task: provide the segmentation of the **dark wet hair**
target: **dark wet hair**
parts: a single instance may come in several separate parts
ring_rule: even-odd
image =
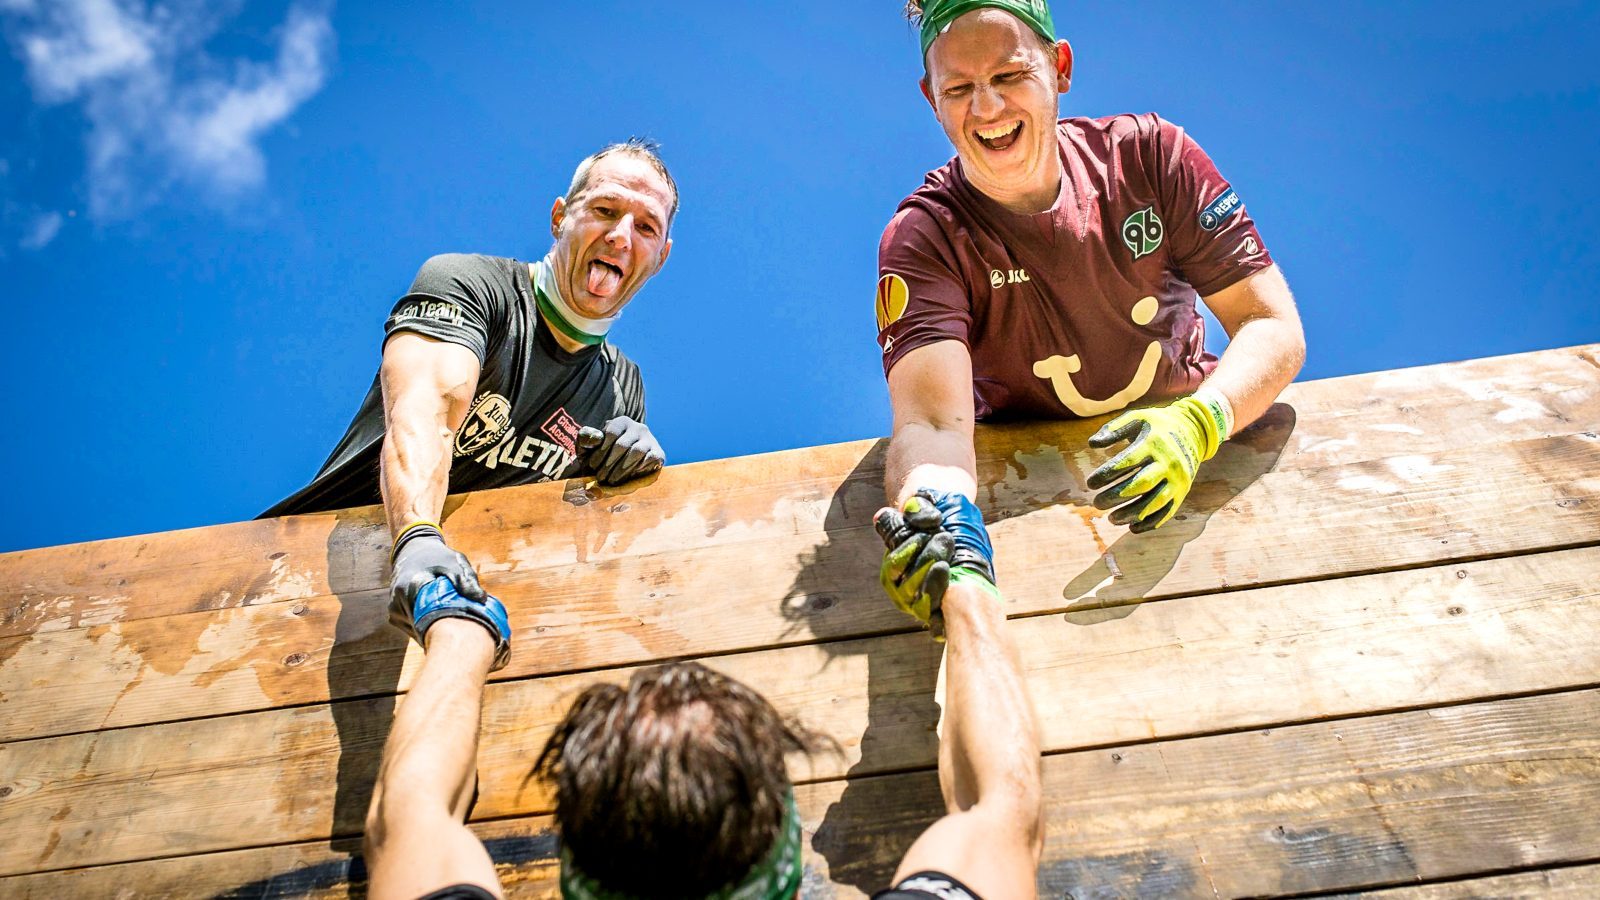
[[[582,160],[575,171],[564,199],[568,205],[575,203],[579,194],[588,186],[590,172],[596,162],[610,155],[623,154],[643,159],[664,179],[671,191],[671,201],[666,224],[669,228],[679,209],[679,196],[675,181],[659,154],[660,144],[652,139],[634,136],[625,141],[609,144]]]
[[[796,751],[814,752],[825,740],[785,718],[760,695],[739,682],[696,663],[677,662],[635,672],[625,688],[610,684],[590,685],[575,700],[541,752],[534,771],[556,787],[556,818],[564,847],[578,867],[612,891],[650,897],[702,897],[743,876],[771,848],[784,821],[785,800],[791,788],[784,755]]]

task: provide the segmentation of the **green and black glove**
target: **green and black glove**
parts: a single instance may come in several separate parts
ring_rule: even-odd
[[[1225,397],[1215,390],[1202,388],[1199,392],[1166,405],[1125,412],[1101,428],[1088,440],[1091,447],[1104,448],[1127,440],[1129,446],[1090,474],[1087,487],[1099,491],[1093,504],[1102,510],[1117,507],[1109,519],[1115,524],[1129,524],[1133,533],[1147,532],[1169,521],[1186,499],[1201,463],[1211,458],[1232,430],[1232,410]]]
[[[943,640],[942,599],[954,575],[968,574],[992,584],[994,580],[993,550],[979,508],[963,494],[923,488],[907,500],[900,511],[886,506],[874,516],[874,526],[888,549],[880,568],[880,582],[897,607],[926,624],[937,640]]]

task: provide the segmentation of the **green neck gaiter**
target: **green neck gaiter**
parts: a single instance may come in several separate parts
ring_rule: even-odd
[[[786,796],[783,823],[772,848],[738,881],[707,895],[706,900],[787,900],[796,896],[803,873],[802,855],[803,837],[800,817],[792,790]],[[563,849],[561,853],[560,891],[564,900],[641,900],[632,896],[606,889],[598,878],[579,869],[568,851]]]
[[[967,13],[982,8],[994,8],[1008,12],[1020,19],[1044,39],[1053,43],[1056,39],[1053,21],[1047,0],[929,0],[924,5],[920,26],[922,51],[924,58],[935,38],[947,28],[954,20]]]

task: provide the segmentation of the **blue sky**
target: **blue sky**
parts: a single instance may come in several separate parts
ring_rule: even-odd
[[[684,199],[671,261],[628,310],[612,337],[644,367],[652,423],[674,463],[877,436],[889,423],[872,317],[877,236],[900,199],[952,153],[918,93],[916,40],[892,1],[824,0],[804,4],[467,2],[199,3],[188,0],[0,0],[0,262],[13,336],[4,359],[6,424],[0,454],[9,485],[0,551],[246,519],[308,481],[345,426],[377,367],[382,319],[427,256],[453,250],[536,258],[547,250],[547,210],[583,154],[632,133],[660,139]],[[1297,294],[1309,337],[1308,379],[1600,340],[1600,303],[1588,292],[1600,266],[1593,222],[1600,186],[1593,159],[1600,137],[1600,4],[1575,2],[1272,4],[1189,1],[1054,5],[1058,28],[1077,48],[1077,78],[1063,115],[1156,111],[1189,128],[1240,192]]]

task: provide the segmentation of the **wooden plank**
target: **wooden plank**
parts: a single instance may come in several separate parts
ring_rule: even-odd
[[[1589,637],[1600,632],[1600,548],[1583,549],[1124,607],[1122,618],[1034,617],[1011,622],[1042,714],[1044,745],[1052,751],[1101,746],[1391,709],[1600,684],[1600,652]],[[0,826],[11,833],[40,835],[35,843],[0,847],[0,875],[358,832],[394,698],[372,699],[12,743],[0,749],[0,784],[12,790],[0,803]],[[937,646],[918,633],[735,655],[708,660],[839,742],[841,755],[819,757],[804,772],[812,780],[933,765]],[[483,797],[474,815],[491,818],[549,811],[550,797],[526,777],[531,759],[575,693],[597,677],[622,681],[630,669],[496,684],[488,690],[479,763]]]
[[[1344,890],[1399,882],[1469,877],[1479,872],[1590,860],[1599,836],[1591,811],[1600,800],[1600,695],[1588,691],[1047,757],[1044,763],[1048,828],[1039,888],[1041,897],[1215,897]],[[352,840],[210,854],[0,879],[0,894],[14,899],[112,895],[128,885],[147,896],[349,896],[362,886],[363,870],[351,866]],[[937,784],[931,771],[802,785],[796,790],[808,840],[804,897],[859,897],[883,886],[904,850],[940,811]],[[554,843],[547,816],[478,824],[513,897],[554,897]],[[1470,889],[1475,883],[1510,896],[1590,896],[1597,866],[1380,892],[1379,897],[1453,898],[1486,895]]]
[[[1230,448],[1195,491],[1193,510],[1152,536],[1132,536],[1085,507],[1058,503],[1077,477],[1054,450],[1038,455],[995,486],[993,508],[1011,517],[993,523],[1000,572],[1013,615],[1075,610],[1082,617],[1122,615],[1115,609],[1143,599],[1539,550],[1545,546],[1600,542],[1600,438],[1570,435],[1506,445],[1492,455],[1466,450],[1262,475],[1256,450],[1245,444]],[[14,739],[391,692],[409,685],[406,640],[386,624],[385,595],[368,593],[124,622],[0,639],[0,738]],[[881,599],[875,578],[881,546],[870,532],[871,504],[840,499],[821,545],[806,537],[501,574],[493,582],[511,611],[517,651],[499,679],[907,630],[909,623]]]
[[[1332,895],[1329,900],[1357,900],[1362,897],[1375,900],[1509,900],[1540,898],[1544,900],[1592,900],[1600,895],[1600,864],[1525,872],[1458,881]]]
[[[754,540],[826,533],[836,500],[877,508],[882,470],[881,441],[858,442],[671,467],[650,483],[591,490],[579,481],[459,495],[447,503],[447,526],[453,541],[492,577],[539,567],[727,545]],[[227,525],[0,555],[0,636],[372,590],[383,586],[386,535],[376,508]],[[1431,453],[1464,445],[1528,439],[1573,431],[1600,419],[1600,344],[1498,358],[1292,385],[1284,399],[1304,408],[1292,439],[1274,449],[1276,469],[1349,463],[1399,454]],[[1051,448],[1067,448],[1080,469],[1094,459],[1079,452],[1098,421],[980,428],[979,451],[987,479],[1003,478],[1008,470]]]

